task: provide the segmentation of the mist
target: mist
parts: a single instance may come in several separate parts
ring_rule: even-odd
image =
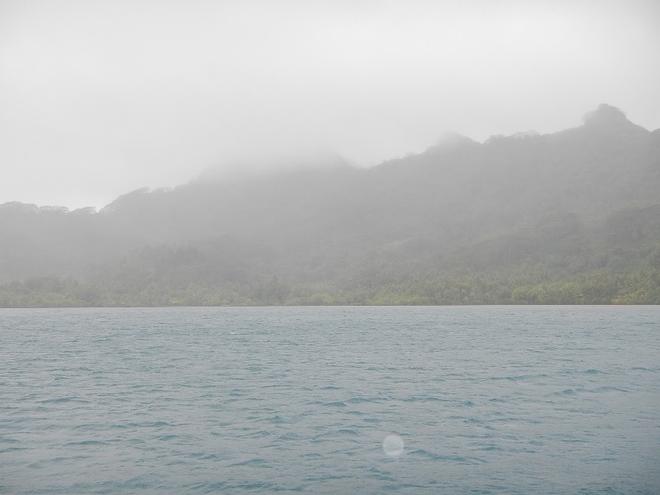
[[[269,495],[273,493],[463,495],[660,494],[660,0],[0,0],[0,492],[101,494],[206,493]]]
[[[3,1],[0,7],[0,203],[16,200],[43,205],[104,207],[118,196],[139,187],[171,187],[210,175],[217,178],[266,173],[282,167],[314,165],[317,156],[337,156],[354,165],[366,167],[430,147],[448,130],[482,142],[492,135],[531,130],[548,133],[576,125],[576,116],[604,101],[624,109],[631,120],[651,130],[660,126],[660,65],[660,6],[654,1],[429,2],[324,1],[245,2],[101,1]]]

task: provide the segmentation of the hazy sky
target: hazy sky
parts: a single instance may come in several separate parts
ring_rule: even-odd
[[[0,203],[13,200],[70,206],[104,205],[119,194],[143,186],[172,186],[192,179],[206,168],[263,156],[327,150],[335,151],[363,166],[430,146],[444,131],[453,130],[480,140],[492,135],[533,129],[548,132],[580,124],[581,115],[603,101],[619,107],[635,122],[652,129],[660,127],[660,4],[657,0],[447,1],[303,0],[297,1],[95,0],[0,0]]]

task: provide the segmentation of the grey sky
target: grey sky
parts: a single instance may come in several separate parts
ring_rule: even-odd
[[[74,207],[106,204],[117,195],[142,186],[169,186],[188,181],[210,166],[230,168],[231,161],[324,149],[338,152],[361,166],[430,146],[444,131],[453,130],[477,139],[531,129],[547,132],[578,125],[581,115],[603,101],[622,108],[634,122],[652,129],[660,125],[660,2],[654,1],[388,1],[186,1],[0,0],[0,203],[13,200]]]

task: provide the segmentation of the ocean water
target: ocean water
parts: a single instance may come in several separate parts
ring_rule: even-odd
[[[526,494],[660,494],[660,307],[307,307],[301,308],[0,309],[0,493],[76,494],[80,493],[181,494],[185,493]]]

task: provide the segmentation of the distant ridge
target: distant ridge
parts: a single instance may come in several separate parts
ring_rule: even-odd
[[[357,169],[335,154],[313,155],[289,162],[287,171],[222,178],[210,172],[187,184],[169,190],[138,190],[120,197],[100,211],[44,208],[12,202],[0,206],[0,306],[62,305],[333,304],[660,303],[660,135],[630,122],[619,108],[604,104],[585,115],[581,126],[550,134],[529,132],[493,137],[482,144],[450,132],[424,152],[388,161],[370,169]]]

